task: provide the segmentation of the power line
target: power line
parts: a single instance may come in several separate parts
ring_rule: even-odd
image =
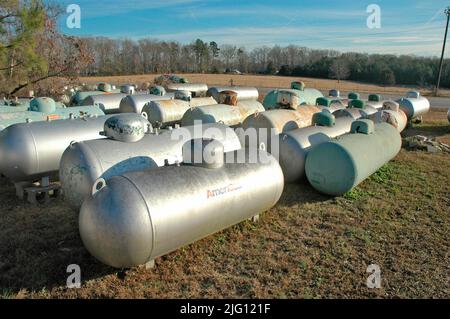
[[[445,52],[446,42],[448,31],[449,24],[450,20],[450,7],[448,7],[445,9],[445,13],[447,16],[447,20],[444,38],[443,44],[442,53],[439,66],[439,70],[438,75],[436,88],[435,92],[436,96],[437,96],[439,92],[440,82],[442,71],[443,63]]]

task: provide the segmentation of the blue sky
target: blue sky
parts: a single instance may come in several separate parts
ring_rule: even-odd
[[[247,1],[229,0],[93,0],[59,0],[60,5],[77,4],[81,7],[81,29],[70,29],[66,27],[65,16],[60,21],[61,28],[66,34],[88,36],[101,36],[137,39],[145,37],[189,43],[197,38],[222,44],[232,44],[250,49],[264,45],[284,45],[293,44],[315,48],[376,53],[412,54],[430,56],[440,54],[446,18],[443,12],[446,6],[450,5],[449,0],[371,0],[367,1],[355,0],[326,1],[322,0],[307,1],[299,0],[251,0]],[[366,22],[369,14],[365,11],[370,4],[378,4],[381,9],[381,29],[369,29]],[[445,55],[450,58],[450,52]]]

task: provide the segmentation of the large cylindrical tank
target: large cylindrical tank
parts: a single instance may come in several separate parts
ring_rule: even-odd
[[[406,114],[400,109],[399,104],[393,101],[385,101],[382,108],[376,113],[368,117],[368,119],[372,120],[376,123],[380,123],[384,122],[390,124],[396,128],[400,133],[406,128],[408,120]]]
[[[306,160],[306,166],[305,168],[307,177],[312,186],[321,193],[337,196],[343,195],[351,190],[375,172],[399,153],[402,144],[400,134],[396,128],[389,124],[385,123],[374,124],[371,120],[358,120],[353,123],[351,133],[343,136],[334,141],[323,143],[311,149]]]
[[[194,97],[202,97],[206,96],[206,92],[208,91],[208,87],[206,84],[196,83],[171,83],[167,85],[167,91],[169,92],[182,91],[186,91],[191,92],[193,98]]]
[[[355,108],[347,108],[343,109],[339,109],[334,112],[333,111],[333,115],[337,118],[344,117],[350,117],[356,120],[369,117],[368,116],[368,115],[363,109]]]
[[[81,106],[83,102],[87,97],[97,95],[103,95],[108,93],[101,91],[78,91],[72,96],[70,104],[72,106]]]
[[[274,206],[280,198],[284,187],[283,175],[276,159],[264,152],[265,160],[253,163],[247,159],[238,163],[226,163],[216,168],[206,168],[201,165],[188,165],[163,167],[152,170],[140,171],[113,177],[105,182],[99,181],[99,189],[84,202],[79,215],[79,227],[82,240],[88,251],[101,262],[116,268],[127,268],[145,264],[159,257],[219,231],[258,215]],[[233,156],[248,155],[248,150],[237,151]]]
[[[400,107],[405,113],[409,120],[421,117],[423,115],[429,112],[430,108],[430,104],[429,100],[421,96],[419,92],[409,92],[407,96],[396,101],[400,106]]]
[[[253,114],[266,111],[265,110],[262,104],[255,100],[241,100],[235,105],[220,104],[214,105],[202,106],[189,109],[183,116],[181,123],[182,126],[188,126],[193,125],[197,122],[206,123],[222,123],[228,126],[240,126],[247,117]]]
[[[0,131],[14,124],[32,122],[48,121],[55,120],[86,117],[99,116],[105,115],[98,106],[85,106],[65,108],[61,107],[51,99],[40,99],[34,99],[30,104],[30,110],[28,111],[5,113],[0,113]]]
[[[300,105],[315,105],[318,98],[323,97],[323,94],[318,90],[311,88],[304,88],[304,90],[290,89],[277,89],[269,92],[265,97],[263,103],[264,107],[268,110],[282,108],[286,108],[281,101],[283,100],[283,96],[290,94],[294,95],[298,100],[296,104],[289,107],[294,109]]]
[[[87,106],[94,105],[98,105],[102,111],[106,114],[110,114],[119,113],[119,108],[121,100],[127,96],[127,94],[121,93],[116,93],[112,94],[95,95],[87,97],[82,103],[82,105]]]
[[[245,119],[242,125],[243,132],[241,132],[240,138],[242,144],[248,147],[261,147],[262,143],[270,153],[271,149],[272,139],[279,134],[292,130],[313,125],[312,124],[312,119],[314,114],[320,112],[324,108],[319,106],[314,106],[304,105],[295,110],[279,109],[267,111],[251,115]]]
[[[149,121],[154,127],[165,127],[171,125],[180,123],[184,115],[191,107],[195,107],[209,105],[215,105],[218,103],[211,97],[201,97],[199,98],[192,98],[189,102],[177,99],[171,100],[153,101],[147,104],[143,108],[142,113]]]
[[[174,96],[173,93],[168,93],[163,96],[150,94],[139,94],[129,95],[122,99],[119,107],[120,113],[134,113],[141,114],[143,109],[144,105],[152,101],[168,100],[173,99]]]
[[[182,161],[182,147],[185,142],[193,138],[215,138],[223,144],[226,151],[239,150],[241,146],[239,139],[233,130],[222,124],[211,124],[193,127],[186,127],[172,130],[164,131],[159,134],[146,134],[139,142],[129,143],[112,139],[94,140],[72,144],[64,153],[61,160],[60,178],[65,200],[74,208],[79,208],[83,200],[89,193],[95,181],[101,177],[106,179],[127,172],[162,166]]]
[[[218,102],[220,102],[220,93],[224,91],[230,91],[235,92],[237,93],[238,101],[247,100],[258,100],[259,96],[259,93],[257,89],[253,87],[228,86],[223,86],[219,87],[210,87],[208,90],[206,95],[212,97]]]
[[[100,133],[103,131],[105,121],[110,116],[99,116],[80,119],[70,119],[27,123],[12,125],[0,133],[0,172],[9,178],[13,182],[33,181],[49,175],[58,171],[61,157],[65,149],[69,146],[72,141],[80,141],[103,138]]]
[[[354,120],[350,117],[342,117],[334,120],[334,116],[330,114],[320,113],[314,115],[328,116],[333,118],[333,121],[326,123],[322,123],[319,117],[313,120],[313,126],[297,129],[279,135],[279,140],[278,153],[273,153],[274,156],[278,158],[283,171],[286,182],[294,182],[299,180],[305,176],[305,163],[308,152],[313,147],[322,143],[330,141],[333,138],[349,133]]]

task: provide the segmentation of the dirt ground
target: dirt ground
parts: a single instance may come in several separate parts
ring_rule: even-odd
[[[342,81],[323,79],[296,77],[273,76],[257,75],[242,75],[220,74],[183,74],[182,76],[186,78],[192,83],[205,83],[209,85],[230,85],[231,79],[234,85],[249,86],[260,88],[276,88],[274,87],[285,88],[290,87],[291,81],[303,81],[307,87],[315,88],[327,93],[331,89],[338,89],[344,92],[353,91],[363,93],[397,94],[403,96],[406,92],[411,91],[412,87],[401,87],[403,86],[388,87],[357,82],[349,81]],[[149,74],[145,75],[116,76],[104,77],[90,77],[80,78],[80,83],[84,83],[93,84],[106,81],[110,83],[119,84],[133,83],[140,84],[148,82],[153,83],[154,78],[159,75],[154,74]],[[440,96],[446,97],[450,97],[450,90],[440,90]],[[420,91],[425,95],[429,95],[432,91],[421,88]]]
[[[450,198],[450,155],[433,153],[402,151],[396,158],[346,196],[333,198],[318,194],[306,182],[288,185],[279,204],[264,214],[258,223],[245,222],[197,242],[157,260],[155,269],[134,268],[123,272],[101,265],[84,249],[77,230],[77,213],[72,211],[59,199],[47,206],[34,206],[16,199],[12,185],[3,178],[0,183],[0,298],[267,298],[449,298],[448,274]],[[425,123],[406,132],[436,137],[450,143],[449,125],[444,111],[433,111],[425,117]],[[83,283],[80,289],[66,289],[66,267],[71,264],[80,265]],[[366,287],[367,266],[373,263],[381,267],[382,289],[370,289]]]

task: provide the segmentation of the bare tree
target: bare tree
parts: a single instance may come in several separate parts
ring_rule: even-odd
[[[341,58],[336,58],[333,62],[330,68],[330,77],[338,80],[339,84],[340,80],[344,80],[348,78],[350,74],[350,70],[348,61],[346,59],[339,57]]]

